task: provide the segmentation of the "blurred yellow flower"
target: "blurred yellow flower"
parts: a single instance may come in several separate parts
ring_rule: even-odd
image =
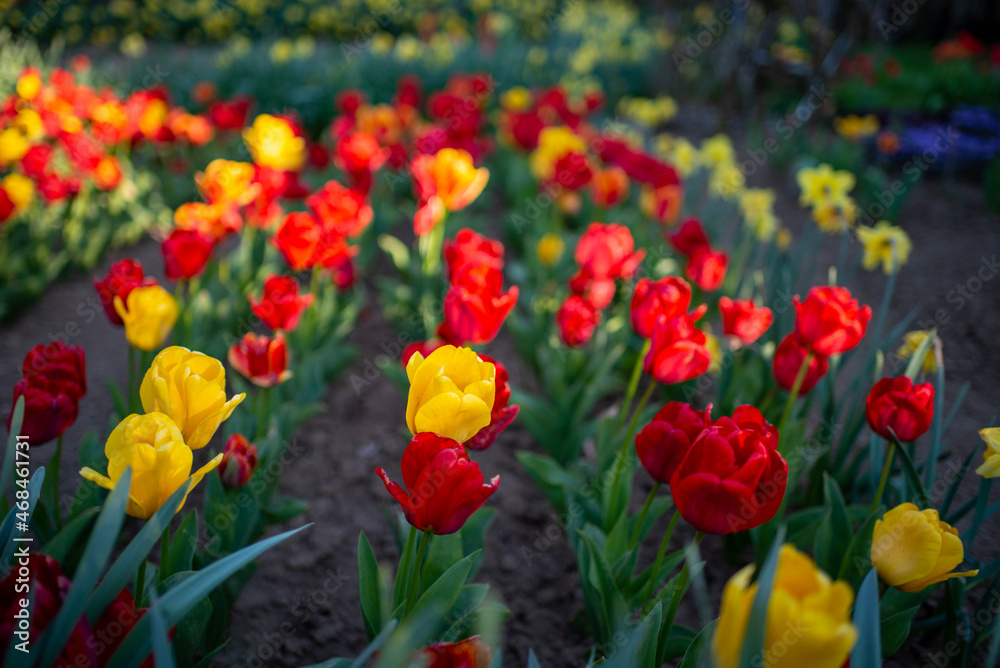
[[[45,130],[41,115],[33,109],[26,108],[19,111],[16,116],[14,123],[22,132],[29,141],[36,141],[44,136]]]
[[[219,158],[212,161],[208,164],[203,172],[197,172],[194,177],[195,183],[199,192],[208,204],[229,204],[233,203],[242,206],[248,204],[256,198],[260,190],[260,184],[253,183],[254,173],[254,166],[250,163],[233,161]]]
[[[986,449],[983,454],[984,463],[976,469],[976,473],[985,478],[995,478],[1000,477],[1000,427],[986,428],[979,431],[979,435],[986,445]]]
[[[31,179],[23,175],[16,173],[11,173],[4,177],[0,182],[0,186],[6,193],[15,207],[15,213],[18,214],[24,211],[34,201],[34,184]]]
[[[514,86],[501,94],[500,99],[501,107],[506,110],[515,111],[523,111],[527,109],[531,106],[533,99],[531,92],[526,88],[522,86]]]
[[[305,139],[296,135],[293,129],[285,119],[266,114],[262,114],[256,117],[252,126],[243,131],[243,138],[256,164],[284,171],[298,171],[303,165],[307,156]]]
[[[565,244],[561,236],[553,233],[546,233],[539,241],[536,246],[536,253],[541,264],[545,266],[551,266],[558,262],[564,252]]]
[[[726,200],[739,196],[745,183],[745,178],[739,167],[734,163],[724,163],[719,165],[712,171],[709,182],[709,188],[711,192]]]
[[[853,226],[857,216],[857,206],[853,199],[849,197],[837,203],[831,202],[814,206],[812,213],[813,220],[821,230],[829,234],[836,234],[845,232]]]
[[[233,411],[245,398],[245,392],[226,400],[225,371],[221,362],[207,355],[178,346],[171,346],[160,352],[154,359],[143,379],[139,390],[143,408],[147,412],[161,412],[171,417],[181,431],[188,446],[193,449],[199,449],[207,445],[221,423],[230,417]]]
[[[883,220],[870,227],[860,226],[855,230],[864,247],[863,262],[863,267],[868,270],[873,270],[881,264],[884,273],[890,274],[907,262],[912,249],[912,243],[909,237],[903,229]]]
[[[905,333],[903,344],[897,349],[896,354],[902,359],[907,360],[911,358],[916,352],[930,333],[928,330],[916,330]],[[923,373],[932,373],[936,371],[937,367],[935,352],[932,344],[925,355],[922,365],[922,369]]]
[[[495,396],[495,369],[494,364],[482,361],[474,351],[468,348],[446,345],[433,351],[426,359],[418,352],[409,359],[406,370],[410,385],[407,402],[406,420],[411,433],[430,432],[464,443],[490,422]]]
[[[855,177],[851,172],[844,170],[835,171],[829,164],[821,164],[814,168],[801,168],[795,177],[801,190],[800,204],[807,206],[841,205],[849,199],[848,194],[855,186]]]
[[[19,97],[26,100],[33,100],[38,94],[42,86],[41,78],[36,70],[33,68],[21,74],[16,83],[16,91]]]
[[[775,237],[777,247],[783,251],[787,250],[791,245],[793,238],[791,232],[788,228],[779,228]]]
[[[848,658],[859,633],[851,622],[851,608],[855,594],[848,583],[841,581],[833,582],[810,558],[788,543],[781,547],[774,584],[768,604],[762,665],[772,668],[840,668]],[[755,567],[751,565],[736,573],[727,583],[724,589],[719,618],[712,640],[713,653],[719,668],[734,668],[738,666],[754,598],[759,585],[751,581]],[[790,629],[800,629],[792,643],[788,639]]]
[[[30,144],[27,140],[21,130],[15,127],[9,127],[0,132],[0,166],[5,166],[18,161],[25,155],[30,147]]]
[[[690,175],[697,169],[700,164],[701,156],[696,148],[686,139],[682,137],[678,137],[674,139],[670,152],[668,156],[672,163],[682,175],[686,177]]]
[[[530,169],[537,180],[542,181],[551,180],[554,175],[556,162],[562,157],[571,152],[583,153],[587,143],[567,126],[551,126],[543,129],[539,135],[538,147],[529,156]]]
[[[875,115],[871,114],[862,117],[852,114],[842,117],[838,117],[834,119],[833,124],[835,131],[842,136],[852,141],[858,141],[872,136],[876,134],[880,128],[879,120]]]
[[[956,530],[948,524],[940,520],[936,509],[919,510],[913,503],[903,503],[887,512],[875,525],[872,538],[871,561],[879,576],[887,584],[908,593],[918,592],[932,585],[956,577],[967,577],[976,575],[979,571],[951,572],[964,561],[964,548]]]
[[[126,511],[130,516],[142,519],[149,519],[189,477],[192,481],[189,491],[209,472],[218,466],[224,455],[220,453],[192,475],[191,470],[193,459],[192,451],[185,443],[177,425],[166,414],[155,412],[144,415],[132,414],[122,420],[109,436],[105,446],[105,454],[108,460],[107,476],[87,467],[80,471],[81,476],[105,489],[112,489],[129,466],[132,475]]]
[[[704,141],[701,146],[700,155],[700,160],[702,164],[714,168],[723,165],[731,165],[735,158],[735,152],[730,138],[726,135],[720,133]]]
[[[114,296],[114,308],[124,323],[126,336],[130,344],[139,350],[152,351],[159,347],[170,334],[178,316],[178,308],[173,296],[159,285],[134,288],[130,291],[124,303],[120,297]]]

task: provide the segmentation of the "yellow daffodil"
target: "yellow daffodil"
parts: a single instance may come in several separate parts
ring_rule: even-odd
[[[209,472],[216,468],[224,457],[221,453],[191,475],[193,459],[192,451],[185,443],[180,430],[170,417],[161,413],[154,412],[144,415],[132,414],[127,417],[111,432],[105,446],[105,454],[108,459],[107,476],[87,467],[79,472],[86,479],[106,489],[112,489],[127,467],[131,467],[132,476],[126,512],[131,516],[142,519],[149,519],[190,476],[192,489]]]
[[[851,622],[851,611],[854,595],[850,585],[842,581],[834,582],[806,555],[787,544],[782,546],[767,612],[762,665],[772,668],[840,668],[848,657],[859,633]],[[713,653],[719,668],[734,668],[738,666],[753,601],[758,588],[757,583],[751,583],[754,567],[750,565],[738,572],[729,580],[724,589],[719,620],[712,641]]]
[[[266,114],[262,114],[256,117],[252,125],[243,132],[243,138],[256,164],[284,171],[298,171],[305,163],[307,152],[305,139],[296,135],[290,124],[284,119]]]
[[[199,449],[208,444],[220,424],[229,418],[236,406],[244,400],[246,395],[242,393],[227,400],[225,388],[225,371],[221,362],[207,355],[178,346],[172,346],[163,350],[155,357],[140,386],[140,396],[144,411],[163,413],[171,417],[181,431],[188,446],[193,449]]]
[[[537,257],[543,266],[551,266],[557,262],[561,257],[565,248],[565,244],[563,240],[559,235],[551,233],[547,233],[538,241],[536,248]]]
[[[873,532],[871,554],[871,561],[880,578],[887,584],[908,593],[919,592],[931,585],[956,577],[975,576],[979,571],[952,572],[964,559],[964,548],[956,530],[948,524],[940,520],[936,509],[919,510],[913,503],[904,503],[885,513],[882,519],[877,521]]]
[[[730,138],[726,135],[720,133],[706,140],[701,144],[700,157],[702,164],[714,168],[723,165],[728,165],[733,163],[735,158],[735,152]]]
[[[687,139],[678,137],[674,140],[668,157],[672,163],[683,176],[687,177],[697,169],[700,164],[701,156],[697,149]]]
[[[813,220],[822,231],[829,234],[841,234],[852,228],[857,218],[857,206],[851,197],[847,197],[839,203],[830,202],[818,205],[813,208],[812,215]]]
[[[409,359],[406,370],[410,385],[407,403],[406,420],[411,433],[430,432],[464,443],[490,422],[495,396],[495,369],[494,364],[482,361],[474,351],[468,348],[447,345],[439,348],[425,358],[418,352]]]
[[[130,291],[124,303],[117,295],[114,299],[114,308],[124,323],[127,341],[138,350],[151,351],[159,347],[169,335],[178,317],[178,308],[174,297],[159,285],[134,288]]]
[[[709,186],[710,191],[725,200],[729,200],[739,196],[745,184],[745,178],[739,167],[734,163],[723,163],[714,168],[710,177]]]
[[[856,231],[859,239],[864,246],[863,267],[868,270],[873,270],[881,264],[884,273],[888,275],[907,262],[912,249],[912,243],[909,237],[903,229],[883,220],[870,227],[859,226]]]
[[[877,117],[873,114],[869,114],[862,117],[852,114],[835,118],[833,122],[833,126],[836,132],[842,136],[852,141],[858,141],[875,135],[880,130],[880,125]]]
[[[822,164],[814,168],[803,168],[796,174],[796,179],[801,191],[800,202],[803,206],[841,205],[849,199],[847,194],[855,187],[855,177],[851,172],[843,170],[835,171],[829,164]]]
[[[909,360],[916,352],[930,333],[928,330],[914,330],[904,334],[904,342],[896,351],[897,356],[905,360]],[[922,369],[923,373],[932,373],[936,371],[937,367],[935,353],[932,345],[925,355],[922,365]]]
[[[987,447],[983,454],[984,459],[984,463],[976,469],[976,473],[985,478],[995,478],[1000,477],[1000,427],[981,429],[979,435],[985,443]]]
[[[585,141],[566,126],[554,126],[543,129],[539,135],[538,147],[530,154],[529,162],[532,173],[538,181],[550,181],[554,175],[556,162],[562,157],[571,152],[581,153],[585,151],[586,145]]]

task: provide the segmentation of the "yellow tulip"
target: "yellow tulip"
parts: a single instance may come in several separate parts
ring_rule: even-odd
[[[427,174],[434,183],[436,195],[448,211],[457,211],[463,209],[474,201],[484,189],[489,179],[489,171],[486,167],[476,168],[471,155],[463,149],[443,148],[431,157],[426,164]]]
[[[191,470],[193,459],[192,450],[185,444],[181,431],[169,416],[154,411],[145,415],[132,414],[125,418],[110,434],[105,447],[105,454],[108,459],[108,472],[106,476],[89,468],[84,468],[79,472],[84,478],[106,489],[112,489],[127,468],[131,467],[132,475],[126,512],[131,516],[142,519],[150,518],[189,477],[192,481],[191,489],[209,472],[218,466],[224,455],[219,454],[192,475]]]
[[[11,173],[4,177],[0,182],[0,186],[6,193],[15,207],[15,213],[20,213],[30,206],[34,199],[34,182],[29,178],[17,173]]]
[[[775,668],[841,668],[857,640],[857,630],[851,623],[851,610],[854,594],[850,586],[842,581],[833,582],[808,556],[787,544],[782,546],[773,588],[768,605],[764,648],[763,661],[755,664]],[[729,580],[724,589],[719,620],[713,638],[713,652],[719,668],[734,668],[738,665],[752,605],[759,585],[750,582],[755,568],[751,565],[738,572]]]
[[[27,100],[33,100],[38,94],[42,87],[42,81],[34,67],[30,69],[22,73],[18,79],[16,86],[16,91],[21,98]]]
[[[903,229],[883,220],[870,227],[859,226],[856,231],[858,238],[862,242],[864,251],[862,263],[865,270],[872,270],[881,265],[885,274],[890,274],[896,269],[906,263],[912,250],[912,243],[909,237]]]
[[[140,396],[143,408],[147,412],[161,412],[171,417],[181,431],[185,441],[191,449],[199,449],[208,444],[220,424],[231,416],[233,410],[246,398],[244,392],[227,401],[225,387],[225,371],[221,362],[207,355],[178,346],[172,346],[163,350],[155,357],[140,386]]]
[[[140,350],[151,351],[159,347],[169,335],[178,317],[178,308],[172,295],[159,285],[134,288],[130,291],[124,304],[119,296],[114,297],[114,307],[124,323],[127,339],[131,345]]]
[[[244,130],[243,138],[256,164],[284,171],[298,171],[304,165],[307,155],[305,139],[297,136],[289,123],[284,119],[263,113],[255,119],[251,127]]]
[[[587,143],[567,126],[551,126],[543,129],[539,135],[538,146],[529,157],[529,166],[536,179],[540,181],[549,181],[555,176],[555,166],[559,159],[569,153],[585,153]]]
[[[406,420],[411,433],[431,432],[463,443],[489,424],[495,396],[495,369],[494,364],[482,361],[474,351],[468,348],[447,345],[439,348],[425,358],[418,352],[410,358],[406,370],[410,385],[407,403]]]
[[[976,469],[976,473],[985,478],[993,478],[1000,477],[1000,427],[981,429],[978,434],[986,444],[988,448],[983,453],[984,463]]]
[[[251,163],[233,161],[222,159],[215,159],[207,165],[205,171],[196,173],[194,178],[197,188],[208,204],[228,204],[233,203],[243,206],[254,200],[260,192],[260,184],[253,183],[254,167]]]
[[[956,530],[948,524],[939,520],[938,512],[933,509],[919,510],[913,503],[904,503],[885,513],[882,519],[877,521],[873,533],[871,553],[871,561],[881,579],[889,585],[908,593],[918,592],[933,584],[957,577],[973,576],[979,571],[952,572],[964,559],[964,548]]]

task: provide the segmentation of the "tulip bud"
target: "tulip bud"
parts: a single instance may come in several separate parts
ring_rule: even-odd
[[[887,584],[908,593],[918,592],[934,584],[956,577],[972,577],[979,571],[951,572],[964,561],[964,548],[957,531],[950,525],[940,520],[936,509],[919,510],[913,503],[904,503],[885,513],[882,519],[877,521],[872,535],[871,561],[880,578]]]
[[[289,276],[270,276],[265,280],[262,298],[258,301],[253,296],[248,295],[251,311],[269,327],[274,330],[293,331],[298,325],[302,314],[312,303],[315,297],[311,294],[299,295],[299,286],[295,279]]]
[[[890,429],[901,442],[915,441],[929,429],[933,415],[934,387],[929,383],[914,385],[909,377],[902,376],[897,378],[883,378],[874,385],[866,400],[866,417],[871,430],[887,439],[891,439]]]
[[[175,228],[161,244],[161,250],[164,260],[166,277],[170,280],[189,279],[200,275],[208,262],[215,245],[215,239],[201,230]]]
[[[239,489],[247,483],[258,465],[257,452],[256,446],[250,444],[242,434],[232,434],[227,440],[223,456],[218,470],[224,486],[230,489]]]
[[[567,298],[560,307],[556,315],[556,321],[559,331],[559,335],[564,344],[570,347],[581,347],[590,341],[600,321],[600,314],[591,303],[579,296],[574,295]]]
[[[270,387],[283,383],[292,376],[292,371],[288,369],[287,347],[284,337],[280,331],[273,337],[248,333],[238,342],[230,347],[227,359],[233,368],[257,386],[262,387]]]
[[[754,342],[767,331],[773,322],[773,314],[770,308],[764,307],[757,307],[752,300],[732,299],[722,295],[718,303],[723,322],[723,331],[725,335],[735,337],[744,344],[748,345]]]

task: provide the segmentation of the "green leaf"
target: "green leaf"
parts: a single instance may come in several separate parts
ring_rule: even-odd
[[[106,501],[88,541],[71,586],[58,615],[47,630],[42,665],[49,665],[55,661],[77,623],[109,558],[124,520],[132,476],[131,467],[124,471]]]
[[[147,614],[150,618],[151,626],[153,653],[156,667],[172,668],[176,665],[166,625],[161,614],[158,602],[154,597]]]
[[[889,430],[895,441],[895,450],[902,464],[902,468],[910,483],[916,491],[918,496],[917,503],[921,506],[928,506],[930,498],[917,470],[912,458],[909,453],[898,440],[890,427]]]
[[[381,234],[377,239],[377,244],[389,257],[398,271],[405,275],[409,275],[410,261],[410,251],[404,243],[396,237],[388,234]]]
[[[439,608],[446,613],[455,603],[471,569],[474,560],[481,554],[477,551],[460,560],[439,577],[417,600],[407,619],[419,618],[427,613],[430,608]]]
[[[824,472],[824,496],[826,507],[826,511],[815,539],[814,555],[816,563],[826,573],[838,572],[847,546],[844,540],[845,536],[851,535],[851,525],[843,497],[835,479]]]
[[[764,653],[769,602],[778,565],[779,557],[785,534],[785,526],[780,526],[777,531],[768,554],[756,580],[758,588],[751,606],[750,615],[745,634],[739,662],[740,668],[754,668],[759,662]]]
[[[382,630],[382,625],[380,595],[380,574],[376,557],[363,531],[359,534],[358,545],[358,563],[360,604],[365,628],[369,641],[374,640]]]
[[[847,581],[856,589],[860,580],[868,571],[871,567],[871,556],[872,538],[875,524],[882,516],[884,511],[880,508],[873,512],[869,516],[861,525],[851,540],[846,549],[836,578]]]
[[[263,509],[263,514],[269,524],[282,524],[304,513],[308,510],[308,504],[305,500],[289,497],[287,497],[273,502],[267,507]]]
[[[461,560],[464,556],[461,537],[457,533],[446,535],[436,535],[428,546],[422,569],[420,582],[425,589],[431,585],[449,568]]]
[[[930,349],[936,336],[936,329],[930,330],[916,350],[909,359],[904,375],[908,377],[915,382],[922,369],[923,363],[927,353]]]
[[[711,655],[703,655],[710,642],[718,622],[717,618],[704,627],[692,641],[684,655],[682,662],[679,664],[679,668],[698,668],[704,663],[702,657]]]
[[[881,619],[881,625],[882,657],[888,657],[898,651],[909,636],[912,621],[920,606],[915,606]]]
[[[213,608],[210,597],[204,597],[176,624],[172,644],[175,649],[178,663],[182,665],[193,665],[195,657],[208,628],[212,616]],[[160,585],[158,589],[165,592],[180,586],[197,573],[189,570],[175,573]],[[154,598],[154,602],[159,606],[159,600]]]
[[[188,611],[231,576],[264,552],[311,525],[301,527],[261,541],[238,551],[213,563],[186,580],[183,587],[177,587],[167,592],[159,599],[165,624],[169,627],[177,623]],[[150,623],[145,616],[138,621],[109,662],[106,668],[124,668],[135,663],[149,652],[150,634]]]
[[[89,597],[86,607],[86,613],[89,623],[94,624],[122,589],[134,576],[140,564],[148,555],[154,544],[158,541],[178,508],[184,499],[190,484],[189,480],[183,483],[144,525],[137,535],[129,544],[111,567],[97,588]]]
[[[65,561],[69,552],[77,545],[82,534],[90,525],[100,510],[96,507],[88,509],[67,523],[59,533],[46,543],[43,549],[44,553],[49,555],[61,564]]]
[[[167,573],[178,573],[193,570],[194,564],[194,557],[198,549],[199,535],[199,522],[197,509],[193,509],[184,519],[170,541],[170,546]]]
[[[858,638],[851,654],[850,661],[852,668],[881,668],[882,662],[882,656],[879,615],[878,579],[876,571],[872,569],[867,575],[860,588],[855,602],[853,622],[858,631]]]
[[[411,616],[405,623],[401,624],[397,631],[388,636],[387,640],[379,653],[379,658],[374,668],[403,668],[411,665],[413,653],[431,641],[446,611],[433,602],[424,610],[425,614]],[[357,661],[354,666],[361,668],[368,663]]]
[[[10,561],[14,553],[15,547],[19,545],[20,541],[16,541],[12,536],[16,525],[22,522],[26,524],[30,523],[32,514],[40,496],[45,476],[45,467],[41,467],[36,470],[27,486],[28,496],[27,500],[28,506],[26,511],[20,511],[16,505],[12,507],[0,528],[0,544],[4,545],[0,561],[0,570],[4,570]]]
[[[0,498],[4,495],[10,480],[11,473],[14,467],[15,450],[18,436],[23,422],[25,407],[25,398],[21,395],[15,404],[11,419],[6,448],[3,460],[3,468],[0,472]]]

